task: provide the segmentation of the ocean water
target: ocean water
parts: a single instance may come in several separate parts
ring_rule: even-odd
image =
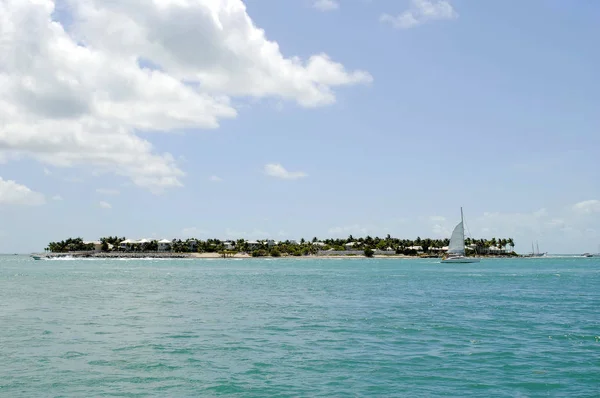
[[[35,261],[23,256],[0,256],[0,397],[99,397],[103,396],[156,397],[230,396],[245,397],[373,397],[377,396],[588,397],[600,396],[600,259],[568,258],[485,260],[478,264],[440,264],[432,260],[367,259],[323,260],[294,259],[202,260],[81,260]]]

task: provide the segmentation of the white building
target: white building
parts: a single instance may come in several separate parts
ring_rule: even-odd
[[[249,241],[247,242],[246,242],[248,246],[249,250],[253,250],[257,249],[261,247],[261,243],[257,241]]]
[[[165,239],[161,239],[163,240],[158,241],[158,251],[165,252],[170,251],[171,249],[171,247],[172,241]]]
[[[129,239],[127,239],[119,243],[119,249],[122,250],[127,250],[125,251],[131,250],[132,247],[138,243],[137,241]]]

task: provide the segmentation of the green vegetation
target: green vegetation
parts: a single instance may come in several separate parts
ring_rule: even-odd
[[[252,253],[252,257],[265,257],[267,255],[267,251],[262,249],[258,250],[254,250]]]
[[[58,242],[50,242],[46,250],[57,253],[62,253],[73,252],[94,250],[94,244],[85,244],[81,238],[71,238]]]
[[[309,240],[302,239],[298,242],[289,240],[277,242],[271,240],[249,241],[242,239],[225,241],[217,239],[209,239],[205,240],[189,239],[185,240],[175,239],[167,242],[154,240],[146,241],[128,241],[124,237],[112,236],[101,238],[98,243],[86,243],[80,238],[72,238],[62,241],[49,243],[46,250],[57,253],[99,250],[105,252],[116,252],[120,251],[133,252],[210,253],[248,253],[255,257],[270,256],[274,257],[291,256],[304,256],[322,253],[349,255],[363,255],[370,257],[379,254],[394,254],[412,256],[441,256],[449,244],[449,239],[423,239],[418,236],[415,240],[394,238],[389,235],[383,238],[369,236],[356,238],[351,235],[344,239],[327,239],[319,240],[316,236]],[[514,255],[514,242],[512,238],[473,239],[468,237],[465,241],[468,253],[480,255]]]

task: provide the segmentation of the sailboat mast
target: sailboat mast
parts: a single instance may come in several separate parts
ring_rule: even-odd
[[[536,241],[537,254],[540,254],[539,247],[539,243]]]
[[[461,206],[461,224],[462,222],[464,226],[463,213],[463,209]]]

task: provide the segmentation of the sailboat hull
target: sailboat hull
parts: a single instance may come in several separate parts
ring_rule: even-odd
[[[443,259],[442,258],[441,263],[479,263],[481,259],[476,258],[466,257],[455,257],[453,258],[449,258]]]

